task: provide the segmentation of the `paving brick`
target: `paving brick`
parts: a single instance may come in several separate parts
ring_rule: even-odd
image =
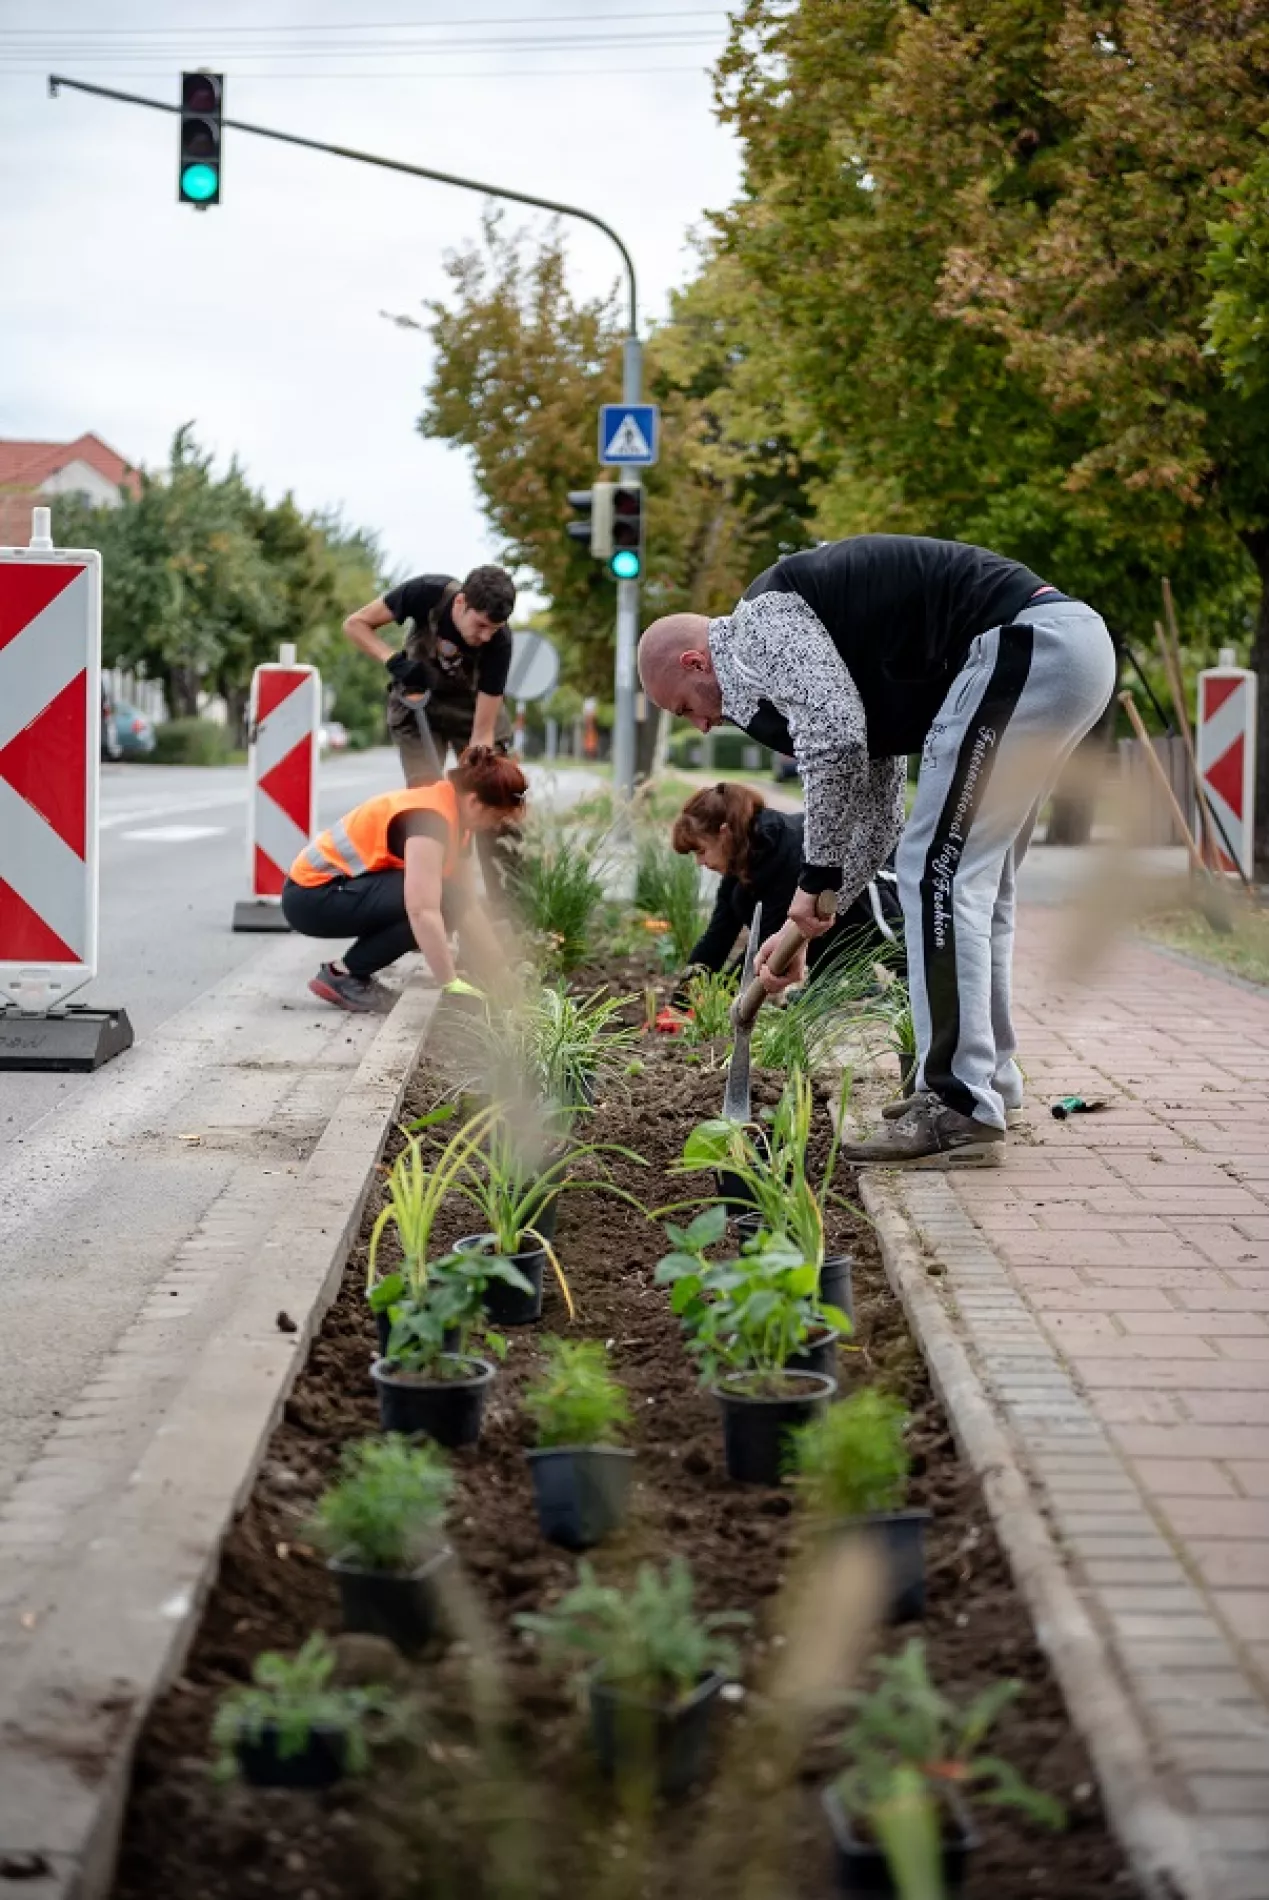
[[[1185,1390],[1176,1395],[1189,1417],[1201,1424],[1227,1424],[1231,1426],[1269,1426],[1269,1392],[1250,1389],[1224,1392]]]
[[[1139,1459],[1134,1461],[1133,1469],[1140,1483],[1148,1493],[1173,1499],[1187,1498],[1222,1499],[1238,1496],[1230,1478],[1215,1461],[1197,1458],[1191,1459],[1175,1458],[1171,1459]]]
[[[1239,1458],[1227,1460],[1228,1469],[1242,1492],[1249,1497],[1260,1499],[1269,1498],[1269,1431],[1265,1434],[1264,1457],[1256,1460]]]
[[[1269,1343],[1269,1327],[1259,1313],[1245,1311],[1169,1309],[1165,1311],[1117,1311],[1111,1317],[1122,1332],[1132,1336],[1145,1335],[1179,1337],[1192,1334],[1209,1340],[1216,1339],[1254,1337]],[[1087,1318],[1101,1317],[1089,1314]]]
[[[1269,1593],[1257,1588],[1236,1590],[1217,1589],[1212,1593],[1217,1609],[1238,1638],[1246,1643],[1260,1644],[1269,1642]],[[1269,1728],[1267,1728],[1266,1747],[1269,1752]]]
[[[1205,1581],[1215,1589],[1230,1588],[1269,1589],[1269,1541],[1205,1540],[1195,1538],[1190,1541],[1189,1549]]]

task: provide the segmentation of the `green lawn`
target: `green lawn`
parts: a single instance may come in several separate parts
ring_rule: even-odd
[[[1158,943],[1210,963],[1250,981],[1269,985],[1269,911],[1251,911],[1243,901],[1231,900],[1233,931],[1226,936],[1211,929],[1199,911],[1189,908],[1161,913],[1144,918],[1139,926],[1141,934]]]

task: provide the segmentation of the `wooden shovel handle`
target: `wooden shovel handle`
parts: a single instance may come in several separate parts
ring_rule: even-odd
[[[775,976],[781,976],[794,961],[800,948],[808,941],[794,920],[788,919],[777,934],[766,968]],[[743,1029],[751,1024],[767,994],[760,977],[755,976],[738,998],[733,1011],[734,1026]],[[837,892],[829,890],[818,894],[816,902],[817,915],[830,918],[836,911]]]
[[[1193,867],[1201,872],[1206,870],[1201,854],[1163,766],[1151,743],[1131,692],[1125,690],[1118,695],[1119,702],[1124,709],[1142,748],[1148,766],[1156,778],[1166,797],[1188,849]]]

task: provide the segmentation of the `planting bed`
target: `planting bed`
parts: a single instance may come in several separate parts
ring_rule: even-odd
[[[756,1621],[743,1640],[748,1695],[728,1706],[719,1771],[692,1797],[644,1817],[621,1813],[593,1767],[575,1698],[512,1631],[512,1615],[551,1603],[574,1578],[577,1560],[540,1539],[524,1453],[531,1436],[515,1395],[540,1358],[535,1327],[514,1332],[478,1447],[455,1456],[460,1479],[450,1529],[486,1631],[410,1668],[387,1656],[425,1705],[426,1745],[417,1760],[387,1751],[371,1778],[318,1796],[213,1785],[208,1773],[208,1729],[217,1696],[266,1648],[295,1649],[311,1629],[339,1630],[335,1590],[302,1527],[346,1440],[379,1429],[369,1372],[374,1328],[363,1298],[365,1235],[277,1433],[251,1500],[228,1540],[217,1584],[183,1675],[156,1707],[139,1751],[116,1900],[238,1900],[255,1892],[295,1900],[367,1900],[367,1896],[624,1897],[690,1892],[695,1900],[826,1900],[834,1891],[831,1855],[816,1795],[836,1759],[826,1737],[806,1750],[791,1790],[778,1787],[764,1747],[749,1747],[761,1715],[754,1691],[769,1655],[778,1598],[802,1534],[789,1496],[726,1483],[716,1407],[697,1387],[664,1291],[652,1284],[661,1232],[618,1201],[565,1194],[556,1242],[578,1305],[577,1332],[610,1342],[615,1371],[631,1393],[638,1464],[630,1528],[592,1555],[601,1574],[628,1574],[638,1559],[680,1553],[691,1563],[704,1609],[748,1609]],[[915,1465],[911,1502],[932,1508],[928,1607],[922,1624],[878,1635],[889,1650],[923,1633],[934,1680],[957,1697],[1007,1673],[1021,1677],[1027,1692],[1003,1717],[991,1747],[1069,1807],[1069,1829],[1055,1837],[1006,1811],[978,1813],[982,1843],[964,1893],[972,1900],[1083,1900],[1135,1891],[1101,1815],[1089,1767],[1028,1624],[974,1480],[961,1466],[865,1224],[841,1213],[830,1221],[831,1248],[856,1254],[857,1353],[843,1359],[843,1386],[882,1373],[912,1406]],[[677,1043],[648,1048],[645,1069],[601,1101],[594,1134],[638,1149],[649,1167],[615,1166],[615,1177],[653,1206],[682,1194],[665,1172],[692,1123],[719,1110],[722,1072],[687,1064]],[[491,1662],[508,1711],[506,1752],[492,1772],[472,1716],[473,1656],[482,1680]],[[410,1112],[433,1106],[443,1079],[427,1068],[411,1084]],[[342,1639],[346,1668],[384,1659],[371,1638]],[[567,1329],[562,1297],[549,1287],[543,1328]],[[755,1078],[755,1105],[776,1098],[777,1080]],[[471,1225],[457,1215],[441,1237],[449,1240]]]

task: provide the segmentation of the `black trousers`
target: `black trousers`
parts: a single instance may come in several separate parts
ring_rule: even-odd
[[[352,976],[369,977],[418,947],[405,908],[403,871],[390,869],[352,877],[340,876],[316,886],[302,886],[287,878],[280,902],[287,921],[298,934],[316,938],[356,938],[342,958]],[[442,892],[442,915],[447,926],[453,928],[458,913],[447,888]]]

